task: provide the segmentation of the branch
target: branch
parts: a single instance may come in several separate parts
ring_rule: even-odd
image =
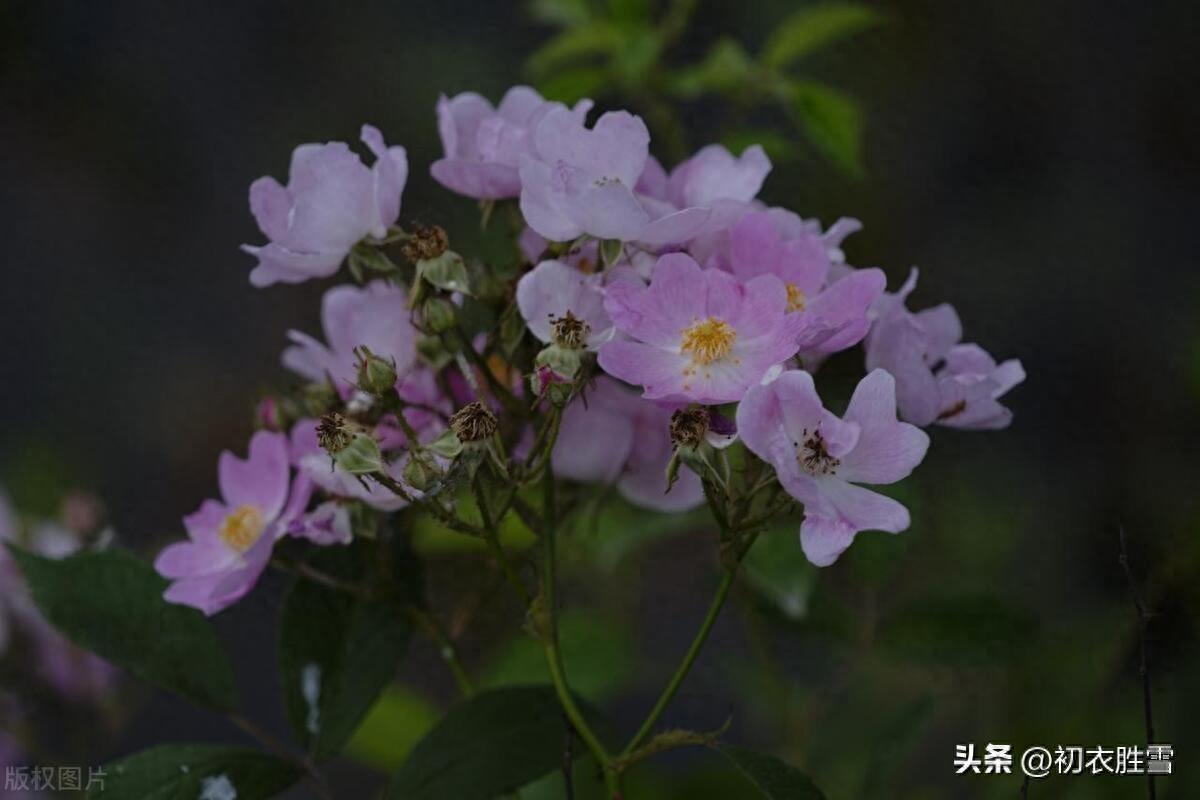
[[[1120,551],[1119,560],[1127,579],[1137,615],[1140,659],[1139,670],[1142,686],[1144,715],[1147,745],[1153,743],[1155,738],[1154,730],[1151,687],[1147,653],[1147,631],[1151,614],[1146,607],[1129,563],[1124,526],[1119,524],[1118,529]],[[1153,773],[1147,771],[1147,786],[1149,800],[1156,800],[1156,791]]]

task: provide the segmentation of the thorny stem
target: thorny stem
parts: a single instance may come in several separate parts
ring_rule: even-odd
[[[531,604],[531,598],[526,588],[510,562],[499,539],[497,520],[492,517],[482,486],[478,480],[473,485],[474,494],[484,525],[484,537],[492,553],[514,593],[526,608]]]
[[[453,530],[475,536],[480,536],[485,533],[481,528],[466,522],[444,508],[435,500],[416,497],[395,479],[383,472],[373,472],[370,477],[409,503],[429,512],[447,527]]]
[[[546,622],[546,630],[540,632],[545,656],[555,690],[563,710],[574,729],[602,767],[609,792],[614,799],[620,797],[620,785],[619,776],[612,768],[609,754],[584,717],[576,702],[568,684],[558,639],[556,577],[556,516],[555,483],[552,470],[547,468],[544,478],[544,501],[542,538],[543,550],[542,600]]]
[[[1126,537],[1123,525],[1118,525],[1120,551],[1119,560],[1127,578],[1137,615],[1139,638],[1139,651],[1140,659],[1139,670],[1142,686],[1144,715],[1147,745],[1153,743],[1155,738],[1153,716],[1151,687],[1147,654],[1147,632],[1151,614],[1146,607],[1129,563],[1126,542]],[[1153,773],[1147,772],[1147,787],[1149,800],[1156,800],[1156,791]]]
[[[723,607],[736,575],[736,568],[726,569],[704,619],[683,659],[638,731],[621,753],[621,757],[626,757],[638,748],[647,738],[675,696],[700,653]]]

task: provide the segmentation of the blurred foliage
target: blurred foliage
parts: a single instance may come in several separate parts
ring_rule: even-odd
[[[759,143],[778,164],[794,159],[798,153],[796,133],[804,137],[810,147],[850,176],[862,175],[863,114],[857,102],[841,90],[805,77],[798,71],[807,57],[885,21],[882,13],[866,4],[835,1],[803,6],[779,22],[755,53],[735,39],[723,36],[708,44],[706,52],[696,61],[677,58],[678,43],[686,36],[698,3],[694,0],[607,0],[534,0],[530,5],[534,18],[560,31],[528,57],[527,70],[545,96],[570,103],[585,97],[616,100],[644,114],[664,156],[677,162],[690,151],[680,113],[680,104],[706,103],[722,105],[738,125],[728,132],[723,142],[736,152],[750,144]],[[783,130],[743,127],[756,110],[780,112],[788,124]]]

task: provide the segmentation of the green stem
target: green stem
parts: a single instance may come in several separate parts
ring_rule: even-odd
[[[407,606],[405,610],[411,621],[423,630],[434,642],[438,647],[440,655],[447,665],[452,674],[459,689],[464,698],[472,696],[475,690],[473,682],[459,658],[454,644],[438,622],[428,613],[416,606]]]
[[[555,483],[552,471],[547,467],[544,479],[542,600],[546,622],[546,630],[540,631],[544,653],[555,690],[561,706],[571,724],[603,770],[608,788],[613,797],[619,797],[620,790],[619,777],[611,767],[611,759],[606,749],[589,725],[578,706],[569,687],[558,639],[556,576],[556,522]]]
[[[484,538],[504,574],[507,581],[524,607],[528,608],[532,601],[527,589],[516,572],[507,556],[499,539],[497,521],[491,514],[481,483],[477,479],[473,485],[473,490],[484,526]]]
[[[622,752],[621,757],[627,756],[639,747],[647,738],[675,696],[702,649],[722,609],[736,576],[736,568],[726,570],[711,602],[708,611],[687,652],[663,692],[638,731]]]

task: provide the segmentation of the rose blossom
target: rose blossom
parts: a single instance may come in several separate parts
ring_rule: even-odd
[[[259,430],[250,440],[248,458],[242,459],[227,451],[222,453],[218,463],[218,478],[222,500],[205,500],[198,510],[183,520],[190,539],[167,546],[155,561],[155,570],[173,582],[163,595],[169,601],[194,607],[209,615],[221,611],[248,593],[255,584],[268,563],[275,541],[285,532],[287,520],[293,509],[302,508],[308,502],[304,490],[293,490],[291,508],[285,509],[289,493],[289,466],[287,438],[281,434]]]
[[[250,206],[259,227],[270,243],[262,246],[243,245],[242,250],[260,259],[250,276],[251,284],[261,288],[278,282],[295,283],[333,275],[354,245],[367,236],[383,237],[398,218],[408,168],[405,148],[399,146],[387,147],[379,130],[366,124],[361,129],[361,138],[378,160],[368,169],[345,142],[300,145],[293,153],[286,187],[270,176],[258,178],[250,187]]]
[[[668,254],[659,259],[648,287],[634,281],[617,281],[606,289],[605,307],[618,330],[631,339],[610,341],[599,349],[599,363],[605,371],[630,383],[642,385],[647,399],[716,404],[740,400],[747,388],[760,382],[770,369],[794,355],[798,348],[797,337],[805,323],[800,315],[788,314],[786,285],[773,275],[760,275],[743,284],[727,272],[716,269],[703,270],[686,254]]]
[[[535,129],[533,153],[520,156],[520,208],[529,227],[550,241],[569,241],[585,234],[599,238],[641,242],[653,246],[681,243],[698,231],[710,213],[706,209],[690,208],[679,210],[662,208],[662,203],[645,203],[634,191],[648,158],[649,134],[642,119],[623,111],[604,113],[591,130],[573,113],[562,107],[548,112]]]
[[[896,420],[895,383],[887,371],[875,370],[860,381],[841,420],[822,406],[809,372],[794,370],[785,372],[770,383],[752,388],[738,407],[737,424],[741,439],[752,452],[774,467],[783,489],[806,506],[800,533],[802,547],[809,560],[820,567],[833,563],[861,530],[901,531],[909,527],[909,511],[899,502],[854,484],[890,484],[907,476],[924,457],[930,439],[920,428]]]
[[[669,436],[670,410],[640,397],[611,378],[599,377],[586,395],[571,402],[564,412],[559,435],[552,453],[552,465],[557,475],[572,480],[616,485],[619,492],[634,505],[658,511],[673,512],[688,510],[703,502],[703,491],[698,477],[691,470],[681,469],[675,483],[667,492],[666,471],[673,449]]]
[[[531,333],[544,343],[553,343],[555,323],[561,320],[570,320],[576,325],[584,325],[582,337],[587,349],[594,350],[613,336],[613,325],[604,307],[604,297],[600,275],[587,275],[574,267],[554,260],[542,262],[519,280],[516,293],[518,308]]]
[[[561,103],[547,101],[535,90],[526,86],[515,86],[508,90],[497,107],[475,92],[465,92],[450,98],[440,96],[437,106],[438,128],[445,155],[431,165],[431,175],[445,187],[460,194],[479,199],[496,199],[516,197],[522,192],[518,169],[521,155],[532,154],[533,136],[538,123],[553,109],[566,109]],[[582,124],[592,105],[591,100],[581,100],[569,112]]]

